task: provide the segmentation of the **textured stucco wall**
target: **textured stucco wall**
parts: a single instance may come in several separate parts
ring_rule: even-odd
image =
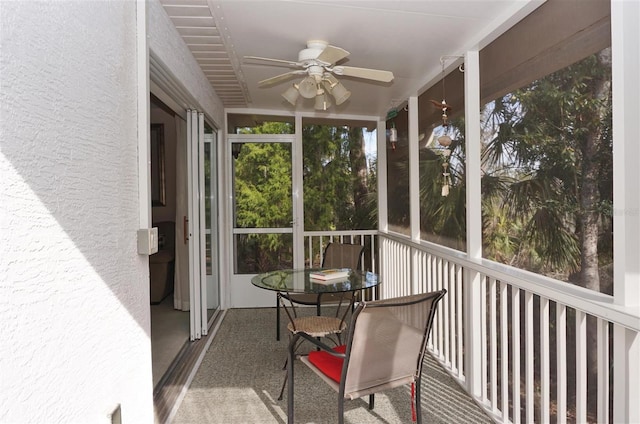
[[[105,423],[110,410],[121,403],[124,423],[153,423],[148,271],[147,258],[137,254],[138,208],[136,102],[136,5],[135,1],[64,1],[0,1],[0,104],[1,110],[0,167],[0,422],[37,423]]]

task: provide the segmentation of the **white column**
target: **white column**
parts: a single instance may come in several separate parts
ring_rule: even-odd
[[[418,96],[411,96],[408,100],[408,128],[409,174],[410,226],[411,236],[412,240],[419,243],[420,239],[420,227],[419,162],[418,123],[419,119],[418,100]],[[412,294],[420,292],[420,278],[418,274],[420,256],[415,249],[411,249],[412,253],[411,255],[410,282]]]
[[[636,1],[612,0],[611,13],[613,124],[614,235],[614,303],[629,306],[640,306],[640,192],[638,188],[640,184],[640,143],[640,119],[640,78],[640,25],[640,4]],[[614,325],[613,367],[615,391],[613,403],[613,422],[640,422],[640,380],[640,337],[636,331]]]
[[[387,183],[387,156],[386,125],[385,121],[379,120],[377,123],[377,167],[378,177],[377,181],[378,187],[378,227],[379,231],[388,232],[388,224]]]
[[[145,1],[138,1],[136,5],[136,40],[137,52],[136,57],[138,90],[137,94],[138,148],[138,185],[139,207],[139,227],[142,229],[151,227],[152,219],[151,198],[150,159],[150,123],[149,110],[150,106],[149,85],[149,52],[147,36],[147,17]]]
[[[481,239],[482,229],[481,225],[480,194],[480,101],[479,51],[468,51],[465,56],[465,127],[466,171],[466,200],[467,210],[466,214],[467,254],[470,259],[480,259],[482,250]],[[480,289],[481,277],[479,273],[465,269],[465,280],[468,285],[465,289],[466,329],[465,345],[469,353],[465,357],[465,363],[467,389],[471,394],[479,398],[482,392],[482,370],[481,325],[482,320],[481,305],[481,293]]]
[[[613,423],[636,423],[640,422],[640,383],[637,376],[640,375],[640,335],[636,331],[627,329],[619,325],[614,325],[614,346],[613,350],[615,395],[613,401]]]
[[[419,162],[418,123],[419,119],[418,112],[418,100],[417,96],[411,96],[408,100],[408,124],[409,178],[410,217],[411,235],[413,241],[420,242],[420,219],[419,178]]]
[[[294,256],[294,268],[299,269],[305,267],[304,238],[304,215],[303,192],[303,136],[302,138],[303,129],[302,116],[296,113],[295,120],[295,139],[291,146],[292,164],[292,179],[293,197],[292,201],[293,209],[293,242],[295,251]]]
[[[613,149],[614,248],[614,301],[618,304],[628,306],[640,306],[640,189],[640,166],[640,118],[640,29],[640,3],[636,1],[613,0],[611,4],[612,40]]]

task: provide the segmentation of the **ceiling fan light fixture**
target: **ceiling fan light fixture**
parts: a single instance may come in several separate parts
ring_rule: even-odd
[[[307,76],[299,83],[298,90],[301,96],[308,99],[312,99],[316,96],[317,88],[317,84],[315,78],[312,76]]]
[[[332,104],[341,105],[349,99],[352,93],[344,87],[336,77],[344,75],[361,79],[389,83],[394,79],[392,72],[380,70],[347,66],[337,64],[349,55],[349,52],[339,47],[333,46],[323,40],[308,40],[306,48],[298,52],[298,61],[286,60],[253,56],[245,56],[245,59],[264,61],[296,69],[276,76],[258,81],[258,87],[269,87],[289,79],[295,75],[304,75],[303,79],[298,83],[287,89],[282,95],[290,104],[295,105],[299,96],[308,99],[313,99],[317,110],[327,110]]]
[[[336,104],[336,105],[340,105],[350,98],[351,92],[346,89],[342,83],[339,82],[332,88],[331,93],[334,97]]]
[[[326,111],[332,105],[330,97],[323,91],[325,90],[318,90],[318,93],[315,99],[315,109],[318,110]]]
[[[298,90],[298,88],[295,84],[291,86],[282,94],[283,98],[292,105],[295,106],[298,98],[300,94]]]

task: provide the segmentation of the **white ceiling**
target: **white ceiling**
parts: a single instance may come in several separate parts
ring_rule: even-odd
[[[395,77],[391,83],[371,82],[351,77],[338,77],[352,94],[349,100],[322,113],[375,116],[384,116],[390,108],[400,106],[409,96],[421,92],[436,80],[442,72],[440,59],[446,55],[446,68],[457,66],[455,59],[469,49],[482,47],[542,3],[545,0],[348,0],[337,1],[305,0],[160,0],[167,13],[200,64],[205,74],[227,108],[243,107],[267,110],[295,110],[280,96],[291,83],[300,81],[301,76],[267,88],[258,88],[258,81],[288,72],[290,68],[243,60],[246,55],[297,61],[299,51],[305,48],[307,40],[319,39],[349,51],[350,55],[338,64],[392,71]],[[300,98],[296,107],[300,111],[313,111],[313,101]]]

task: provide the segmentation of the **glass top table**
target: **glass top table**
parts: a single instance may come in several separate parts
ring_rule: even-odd
[[[310,278],[310,272],[320,270],[321,268],[293,270],[289,269],[273,271],[260,274],[253,277],[251,281],[253,285],[259,288],[281,292],[314,294],[347,292],[366,289],[374,287],[379,284],[379,278],[377,274],[370,272],[364,272],[356,270],[350,270],[349,275],[343,278],[338,278],[322,281],[315,280]]]

